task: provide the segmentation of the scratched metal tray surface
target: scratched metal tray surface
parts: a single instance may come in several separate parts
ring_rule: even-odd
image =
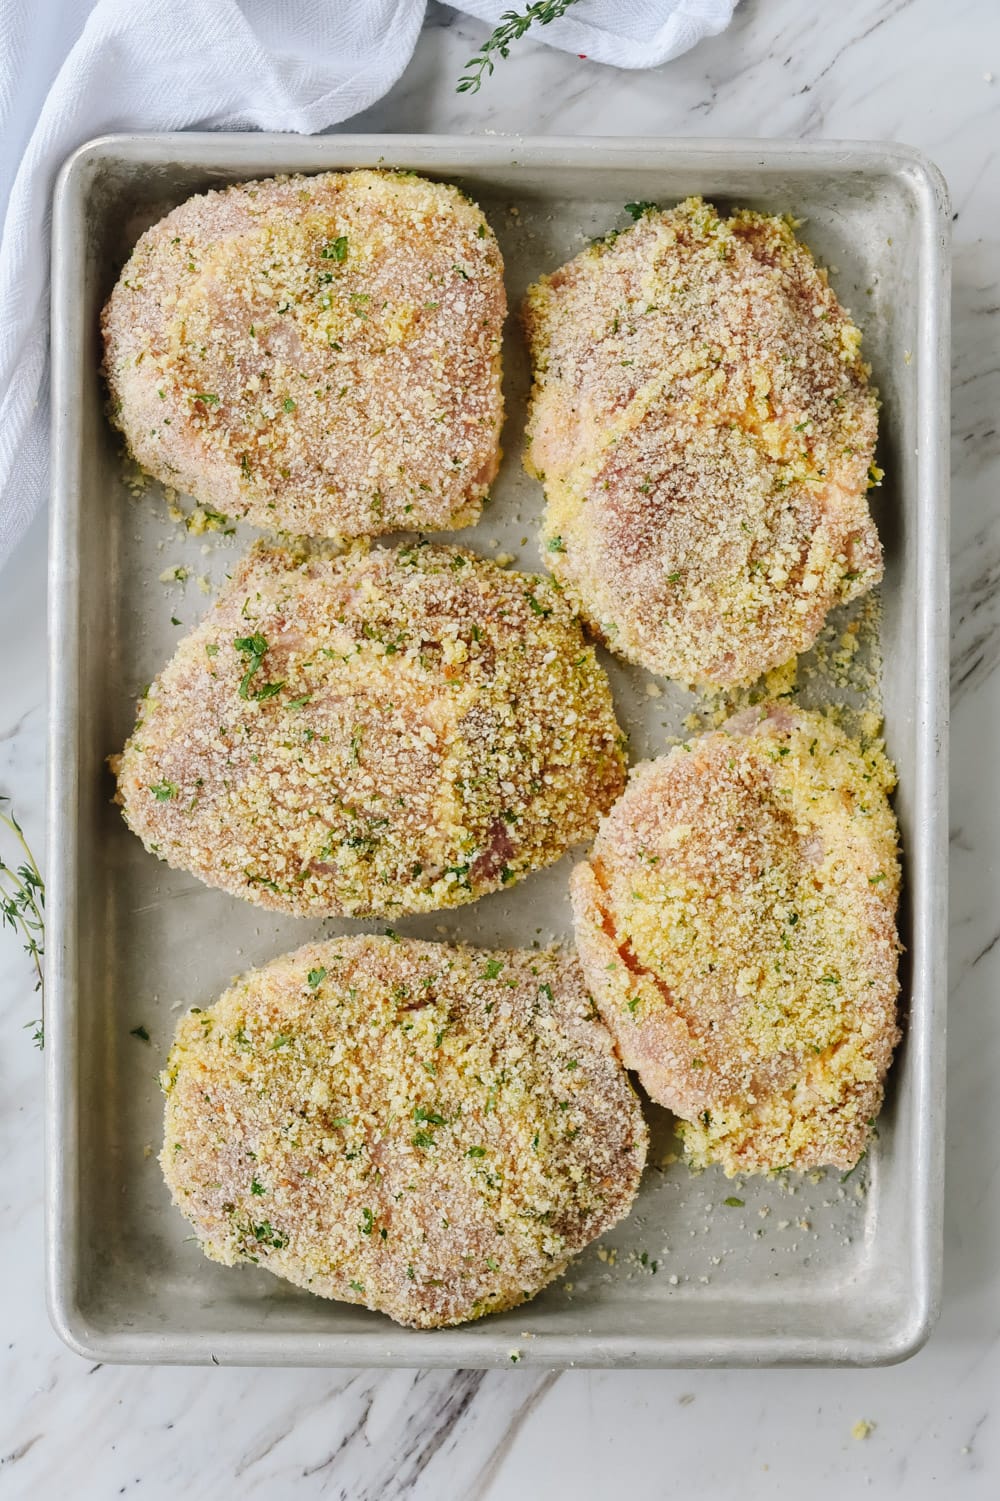
[[[62,170],[54,202],[49,981],[47,1036],[47,1258],[50,1316],[65,1341],[91,1358],[112,1361],[403,1366],[889,1363],[917,1350],[932,1326],[939,1299],[945,1022],[948,212],[945,186],[936,170],[906,147],[769,141],[222,135],[110,136],[80,148]],[[362,929],[365,924],[276,919],[156,862],[122,824],[105,761],[131,730],[135,701],[255,533],[195,535],[172,518],[161,488],[130,476],[103,413],[97,314],[141,229],[195,191],[256,175],[378,165],[409,168],[459,183],[481,203],[502,244],[512,310],[530,281],[618,223],[627,200],[670,202],[695,192],[720,202],[791,214],[860,324],[883,404],[879,458],[887,477],[874,502],[887,557],[879,639],[887,745],[900,771],[896,803],[905,851],[903,1038],[872,1152],[847,1183],[836,1173],[731,1183],[715,1170],[693,1177],[675,1155],[669,1116],[651,1109],[652,1155],[633,1214],[530,1305],[452,1331],[412,1332],[366,1310],[316,1299],[256,1268],[228,1270],[204,1260],[160,1179],[161,1097],[155,1080],[181,1012],[210,1004],[234,974],[315,936]],[[505,946],[569,936],[566,885],[572,854],[552,869],[457,912],[397,923],[406,934]],[[508,406],[502,471],[483,521],[461,539],[536,569],[541,489],[520,468],[528,366],[513,316],[504,355]],[[605,657],[635,759],[661,752],[693,706],[689,696]],[[188,581],[162,581],[179,567]]]

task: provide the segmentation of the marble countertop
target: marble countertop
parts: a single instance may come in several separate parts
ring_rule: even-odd
[[[27,964],[10,935],[0,935],[0,1007],[7,1043],[0,1058],[0,1116],[4,1169],[0,1179],[0,1495],[103,1497],[331,1496],[356,1501],[508,1501],[543,1494],[607,1497],[625,1478],[639,1497],[794,1495],[807,1483],[815,1501],[859,1495],[992,1497],[1000,1494],[1000,1020],[1000,915],[996,871],[1000,824],[995,772],[1000,710],[1000,9],[993,0],[852,0],[817,8],[794,0],[743,0],[729,32],[650,74],[620,74],[525,42],[477,97],[456,95],[453,82],[485,32],[481,25],[433,3],[414,61],[391,95],[348,127],[361,130],[774,136],[900,140],[920,147],[944,169],[954,207],[953,638],[951,866],[951,988],[944,1312],[927,1347],[903,1367],[874,1371],[498,1372],[342,1372],[91,1367],[59,1344],[44,1311],[42,1233],[42,1063],[22,1025],[34,1014]],[[11,793],[36,850],[43,844],[45,699],[45,530],[38,522],[0,579],[0,791]],[[873,1425],[864,1439],[851,1435],[860,1419]]]

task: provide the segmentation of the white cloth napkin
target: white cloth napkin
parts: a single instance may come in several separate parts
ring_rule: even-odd
[[[407,66],[424,18],[424,0],[169,0],[0,0],[0,201],[7,200],[0,253],[0,561],[2,566],[45,496],[47,480],[47,331],[48,239],[51,188],[58,168],[73,148],[95,135],[122,130],[177,130],[189,127],[317,132],[365,109],[388,90]],[[604,63],[630,68],[656,66],[727,26],[736,0],[581,0],[564,19],[531,29],[529,36]],[[524,9],[528,0],[461,0],[461,8],[494,25],[507,8]]]

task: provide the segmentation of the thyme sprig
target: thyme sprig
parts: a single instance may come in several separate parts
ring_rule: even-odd
[[[457,83],[457,92],[478,92],[485,78],[493,74],[497,58],[507,59],[511,45],[522,37],[534,25],[544,26],[562,17],[577,0],[537,0],[521,12],[512,10],[502,13],[499,24],[487,39],[479,53],[466,64],[467,71]]]
[[[0,795],[0,829],[13,836],[19,848],[18,863],[12,866],[0,855],[0,926],[7,927],[20,934],[25,951],[33,962],[36,975],[35,991],[40,997],[42,1016],[24,1025],[33,1030],[32,1040],[38,1048],[44,1047],[44,976],[42,964],[44,953],[44,882],[34,857],[11,807],[9,798]]]

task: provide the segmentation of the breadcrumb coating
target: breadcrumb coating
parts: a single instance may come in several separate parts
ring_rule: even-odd
[[[545,559],[608,648],[645,667],[688,684],[730,686],[748,683],[812,645],[831,606],[862,594],[882,577],[881,551],[865,492],[881,476],[873,466],[877,404],[860,351],[861,336],[787,221],[742,211],[727,219],[696,197],[667,212],[649,208],[629,230],[597,243],[530,289],[522,313],[535,371],[526,467],[545,484]]]
[[[253,1262],[315,1294],[370,1307],[416,1328],[451,1325],[514,1306],[533,1296],[563,1270],[571,1257],[627,1213],[637,1190],[648,1143],[641,1109],[588,994],[576,959],[557,952],[490,952],[421,942],[359,937],[309,945],[242,976],[212,1008],[183,1017],[161,1082],[167,1098],[161,1166],[175,1202],[193,1225],[206,1255],[226,1265]]]
[[[404,173],[362,170],[250,182],[191,198],[142,235],[104,310],[105,368],[114,418],[142,469],[216,510],[270,529],[321,537],[374,535],[397,529],[455,529],[475,522],[498,466],[502,418],[501,333],[506,304],[500,249],[479,208],[454,187]]]
[[[552,863],[572,845],[589,837],[624,785],[624,739],[615,720],[609,683],[556,586],[549,579],[507,571],[467,550],[419,542],[391,549],[359,543],[339,557],[321,545],[255,545],[201,625],[184,640],[139,705],[136,727],[114,767],[126,822],[154,854],[210,884],[274,910],[301,915],[395,916],[458,906]]]
[[[634,770],[625,794],[602,824],[591,857],[572,872],[571,887],[578,950],[591,988],[627,1066],[635,1069],[651,1097],[680,1116],[687,1157],[696,1168],[718,1161],[730,1175],[789,1167],[854,1166],[865,1148],[899,1032],[896,1021],[898,940],[895,921],[900,882],[896,823],[888,801],[895,775],[879,744],[862,749],[822,716],[773,704],[744,711],[727,725]]]

